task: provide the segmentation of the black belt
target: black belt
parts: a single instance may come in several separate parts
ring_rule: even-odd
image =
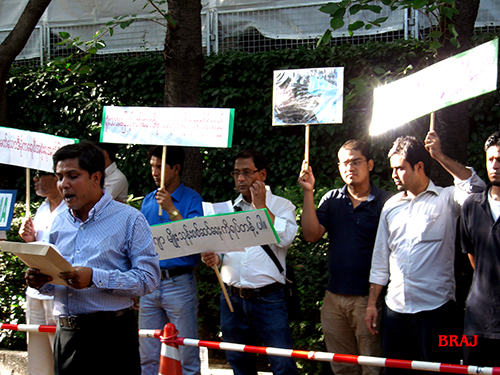
[[[78,329],[100,324],[107,323],[120,316],[125,314],[130,311],[132,311],[130,307],[122,310],[114,311],[102,311],[93,313],[77,315],[73,316],[63,316],[59,317],[59,327],[66,327],[74,329]]]
[[[276,281],[275,283],[267,285],[263,287],[259,288],[239,288],[232,286],[226,286],[230,291],[231,294],[237,295],[242,298],[248,299],[257,298],[261,297],[283,289],[284,285]]]
[[[166,269],[161,269],[161,278],[162,280],[171,278],[185,274],[188,274],[193,272],[193,268],[191,267],[174,267],[176,268]]]

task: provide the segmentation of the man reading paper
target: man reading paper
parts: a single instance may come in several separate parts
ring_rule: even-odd
[[[68,286],[50,284],[51,277],[30,268],[25,275],[28,285],[47,295],[54,295],[54,314],[58,319],[54,350],[55,374],[59,375],[124,373],[141,374],[139,354],[138,327],[132,307],[132,298],[151,293],[159,283],[160,271],[149,225],[143,215],[134,208],[113,200],[110,194],[103,190],[104,170],[104,157],[102,151],[90,142],[64,146],[53,155],[55,173],[58,179],[58,187],[69,210],[58,216],[54,221],[49,238],[49,242],[56,245],[65,259],[74,266],[75,271],[60,274]]]

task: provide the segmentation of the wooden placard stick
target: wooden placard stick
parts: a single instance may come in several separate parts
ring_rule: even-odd
[[[30,216],[30,182],[31,184],[30,177],[30,169],[28,168],[26,168],[26,218],[27,220]]]
[[[213,268],[215,272],[220,285],[224,295],[229,308],[231,312],[234,312],[231,302],[227,293],[227,291],[224,284],[222,280],[217,266],[215,265],[211,268]]]
[[[435,112],[431,112],[430,117],[430,126],[429,131],[434,131],[435,129]]]
[[[305,124],[305,150],[304,159],[303,168],[307,170],[309,166],[309,151],[310,131],[310,126],[309,124]]]
[[[167,146],[163,146],[162,154],[161,171],[161,179],[160,188],[163,188],[165,183],[165,170],[166,160],[167,150]],[[160,204],[158,215],[161,216],[162,216],[162,208]]]

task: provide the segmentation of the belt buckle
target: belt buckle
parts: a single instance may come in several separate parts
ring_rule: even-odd
[[[77,320],[78,322],[78,316],[69,316],[67,317],[68,325],[70,328],[74,329],[78,328]]]

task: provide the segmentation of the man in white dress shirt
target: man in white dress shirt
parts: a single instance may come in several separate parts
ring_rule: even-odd
[[[208,266],[221,265],[221,276],[227,288],[235,313],[231,313],[223,296],[221,296],[221,324],[223,339],[228,342],[252,345],[256,345],[256,339],[260,338],[264,346],[276,347],[288,349],[292,349],[292,341],[283,289],[285,282],[285,276],[279,272],[277,266],[261,246],[247,247],[244,252],[232,252],[222,255],[209,252],[202,254],[202,259]],[[290,201],[272,194],[265,182],[267,175],[267,161],[260,152],[253,150],[243,150],[234,157],[234,169],[231,173],[234,179],[236,189],[240,194],[234,202],[235,211],[267,208],[281,243],[267,245],[276,256],[284,269],[287,250],[294,238],[297,231],[295,208]],[[257,375],[255,354],[231,351],[227,351],[226,355],[235,375]],[[276,375],[294,375],[298,373],[294,360],[286,357],[269,356],[272,372]]]
[[[66,205],[57,187],[57,178],[54,174],[41,171],[37,171],[33,179],[36,195],[46,198],[37,211],[33,219],[29,218],[22,223],[19,233],[22,239],[26,242],[42,241],[49,242],[49,235],[53,220],[60,213],[66,209]],[[54,334],[48,333],[30,332],[27,337],[28,345],[28,373],[31,375],[45,375],[53,374],[53,354]],[[53,297],[43,295],[33,288],[28,287],[26,292],[27,300],[27,307],[26,316],[27,324],[42,325],[55,325],[55,320],[53,314]]]
[[[484,189],[485,184],[474,171],[449,158],[442,152],[439,137],[435,131],[430,131],[425,140],[425,144],[413,137],[401,137],[397,139],[389,153],[393,179],[400,193],[388,200],[382,209],[372,260],[369,295],[365,320],[367,327],[373,334],[378,333],[376,301],[384,287],[388,286],[382,317],[381,330],[382,344],[385,356],[390,358],[451,363],[458,363],[460,352],[457,348],[439,347],[439,335],[459,334],[458,312],[455,300],[454,263],[456,228],[461,206],[469,194]],[[431,157],[440,163],[454,178],[454,186],[444,188],[436,187],[429,178]],[[387,375],[399,374],[409,370],[386,368]]]

